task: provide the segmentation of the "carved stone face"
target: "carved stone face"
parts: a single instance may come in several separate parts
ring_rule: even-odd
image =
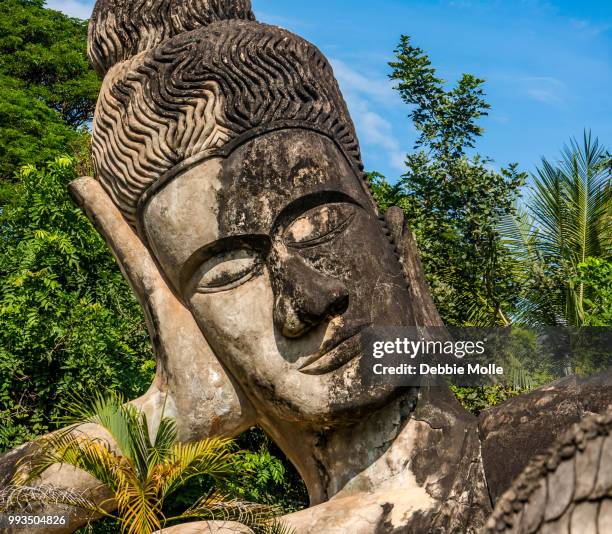
[[[213,350],[241,384],[257,406],[286,419],[327,423],[385,401],[394,391],[364,387],[358,374],[358,362],[361,355],[360,332],[370,324],[412,325],[409,298],[401,268],[379,224],[364,186],[335,143],[326,137],[310,131],[293,129],[267,133],[240,146],[226,158],[211,158],[178,176],[153,196],[142,214],[142,224],[149,244],[168,280],[191,310]]]

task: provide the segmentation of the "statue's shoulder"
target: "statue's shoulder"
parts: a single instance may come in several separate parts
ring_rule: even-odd
[[[479,431],[481,438],[484,468],[491,497],[495,501],[507,490],[512,482],[525,468],[533,457],[545,452],[575,424],[592,414],[603,414],[612,404],[612,372],[594,377],[584,378],[573,376],[564,378],[532,391],[509,400],[493,408],[483,411],[479,418]]]

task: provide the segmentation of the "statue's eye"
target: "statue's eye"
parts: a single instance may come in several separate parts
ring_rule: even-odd
[[[348,203],[337,203],[333,204],[327,204],[314,208],[303,214],[294,220],[285,231],[284,236],[285,243],[289,246],[299,248],[303,248],[313,246],[324,243],[333,239],[346,229],[355,215],[355,206]]]
[[[195,277],[196,282],[195,287],[195,291],[201,293],[210,293],[228,290],[236,287],[244,283],[254,276],[258,271],[261,264],[260,255],[255,251],[248,249],[240,249],[238,250],[228,251],[222,252],[204,262],[202,266],[199,268]]]

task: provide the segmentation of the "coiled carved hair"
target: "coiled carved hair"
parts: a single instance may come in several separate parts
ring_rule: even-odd
[[[94,8],[89,26],[88,54],[95,69],[101,77],[114,65],[153,47],[165,40],[177,35],[205,26],[217,21],[233,19],[255,20],[250,0],[98,0]]]
[[[94,121],[93,144],[94,161],[99,180],[130,223],[135,224],[138,200],[160,177],[185,160],[202,153],[212,152],[249,131],[290,125],[308,127],[329,135],[337,142],[356,167],[361,168],[361,159],[353,125],[329,63],[316,47],[297,36],[279,28],[248,21],[233,20],[213,23],[206,27],[178,35],[111,68],[104,81]]]

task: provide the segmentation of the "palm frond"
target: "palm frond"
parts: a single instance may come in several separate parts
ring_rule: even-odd
[[[557,163],[544,159],[534,175],[530,193],[525,200],[525,210],[514,217],[507,216],[500,224],[500,234],[514,261],[514,275],[524,285],[514,319],[526,324],[536,323],[580,325],[584,320],[584,300],[586,296],[582,284],[572,282],[578,272],[578,265],[590,257],[610,258],[612,251],[612,198],[610,158],[604,148],[586,130],[581,143],[574,140],[564,147],[561,160]]]
[[[135,441],[134,429],[140,429],[140,413],[136,407],[126,403],[124,398],[120,395],[115,393],[104,395],[97,393],[90,399],[84,399],[77,396],[71,397],[65,407],[68,414],[64,420],[74,426],[85,424],[97,424],[106,430],[114,440],[122,455],[137,464],[143,452],[137,440]]]
[[[168,519],[168,521],[174,520],[231,521],[240,523],[250,528],[256,532],[266,532],[275,523],[275,519],[278,515],[278,509],[272,506],[247,502],[230,498],[217,492],[212,492],[200,499],[180,516]]]
[[[501,218],[497,228],[501,241],[512,253],[514,258],[527,265],[536,263],[540,261],[537,248],[538,230],[533,220],[526,211],[519,206],[516,210],[514,214],[506,214]]]
[[[172,493],[191,478],[197,475],[208,475],[214,478],[219,479],[234,473],[236,455],[230,448],[231,440],[220,438],[210,438],[196,443],[176,443],[172,448],[165,462],[158,467],[164,473],[160,478],[163,482],[162,493],[166,496]]]
[[[145,414],[132,405],[125,404],[120,396],[96,396],[90,403],[72,399],[70,426],[41,440],[37,451],[19,464],[12,486],[19,487],[10,494],[0,492],[0,508],[25,497],[45,502],[53,498],[54,502],[78,507],[92,512],[109,515],[98,505],[75,494],[32,489],[27,483],[40,476],[53,465],[64,464],[79,468],[99,480],[111,490],[117,510],[116,518],[121,524],[122,533],[131,534],[149,534],[160,529],[171,520],[199,519],[236,521],[251,527],[256,533],[283,534],[287,532],[281,525],[273,522],[279,511],[273,507],[228,499],[217,493],[206,495],[180,516],[167,520],[163,513],[164,499],[193,477],[206,474],[214,479],[221,479],[235,472],[238,453],[232,450],[230,439],[212,438],[194,443],[177,443],[177,428],[174,420],[162,416],[156,429],[152,431]],[[105,428],[118,445],[116,450],[105,440],[88,437],[82,430],[82,423],[94,423]]]
[[[270,524],[265,526],[261,532],[261,534],[296,534],[297,532],[293,527],[282,522],[282,520],[273,520]]]
[[[149,446],[147,462],[150,467],[161,463],[168,458],[172,451],[172,448],[177,439],[177,428],[176,423],[172,418],[162,417],[160,421],[152,443]]]
[[[70,432],[56,433],[40,441],[39,446],[35,453],[23,459],[20,463],[13,479],[16,484],[25,484],[39,477],[52,466],[60,464],[69,465],[82,470],[89,474],[113,490],[120,486],[122,475],[122,467],[124,460],[113,451],[108,443],[102,440],[91,438],[82,434],[77,429]]]
[[[136,411],[136,407],[130,406],[125,409],[130,412],[126,416],[129,444],[131,451],[131,460],[136,474],[139,480],[144,484],[148,477],[151,469],[151,464],[149,463],[151,452],[153,448],[150,432],[149,424],[145,413]]]
[[[131,534],[149,534],[158,530],[162,527],[163,520],[163,516],[161,508],[161,503],[156,492],[148,488],[136,485],[126,485],[118,494],[118,510],[122,523],[122,531]]]
[[[75,507],[96,514],[106,514],[106,512],[97,504],[80,493],[75,491],[50,485],[26,486],[28,485],[9,485],[0,489],[0,513],[5,514],[11,512],[27,512],[32,506],[37,504],[56,505],[71,507]]]
[[[603,235],[601,226],[602,218],[609,209],[610,177],[609,169],[605,164],[607,159],[604,147],[600,146],[597,139],[593,140],[590,133],[585,132],[582,145],[573,140],[564,148],[562,160],[559,164],[559,169],[563,175],[567,190],[567,200],[572,223],[568,225],[568,238],[576,255],[574,259],[575,263],[583,262],[588,256],[599,256],[603,252],[601,246],[609,236]],[[604,235],[606,230],[604,226]]]

